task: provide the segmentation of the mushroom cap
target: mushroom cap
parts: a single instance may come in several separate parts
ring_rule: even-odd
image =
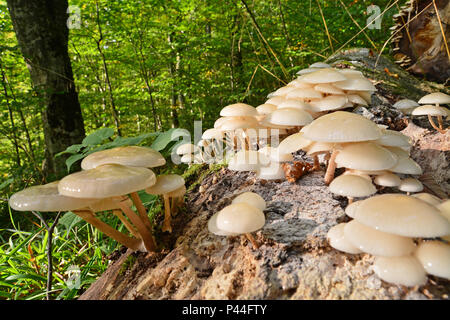
[[[186,143],[179,145],[176,150],[176,152],[178,155],[182,155],[189,154],[193,153],[199,150],[200,150],[199,147],[191,143]]]
[[[254,150],[241,150],[236,153],[233,156],[230,160],[228,164],[228,169],[235,171],[256,171],[262,166],[266,166],[270,163],[270,159],[265,155]]]
[[[373,267],[374,272],[383,280],[390,283],[407,286],[413,286],[425,284],[427,280],[426,273],[420,262],[412,255],[406,255],[408,256],[396,257],[376,257]]]
[[[436,92],[429,94],[422,97],[418,102],[420,104],[449,104],[450,102],[450,96],[444,93],[440,92]]]
[[[60,194],[72,197],[81,198],[104,198],[124,195],[148,188],[156,183],[156,177],[152,170],[146,168],[125,166],[117,164],[106,164],[92,169],[74,173],[65,177],[59,182],[58,189]]]
[[[350,197],[364,197],[369,196],[373,194],[377,191],[375,187],[372,182],[357,175],[342,175],[336,178],[330,183],[329,188],[330,192],[343,196]]]
[[[391,168],[397,161],[397,156],[388,150],[373,142],[356,142],[358,143],[353,143],[343,146],[336,157],[335,161],[338,166],[352,169],[363,170],[383,170]]]
[[[216,235],[223,236],[235,236],[240,234],[238,233],[234,233],[221,230],[217,227],[217,217],[219,213],[220,212],[216,212],[208,221],[208,231]]]
[[[314,90],[322,93],[339,95],[340,94],[344,94],[344,91],[340,89],[329,83],[322,83],[314,86]]]
[[[322,153],[330,152],[335,148],[341,148],[337,144],[324,142],[312,142],[311,144],[306,147],[302,148],[307,152],[308,155],[314,155]]]
[[[341,223],[337,225],[336,225],[331,228],[330,229],[327,234],[327,239],[331,247],[332,247],[340,251],[347,252],[345,253],[355,254],[362,253],[362,251],[360,250],[348,241],[345,237],[344,233],[344,229],[346,225],[346,223]]]
[[[450,223],[440,214],[438,209],[422,200],[413,197],[400,194],[382,194],[363,200],[356,210],[354,218],[360,222],[368,226],[384,232],[395,234],[408,237],[437,237],[450,234]]]
[[[212,126],[216,129],[219,129],[223,123],[230,119],[229,117],[222,117],[218,118],[214,123],[214,126]]]
[[[368,106],[368,104],[365,99],[360,96],[361,95],[355,94],[348,94],[347,97],[348,100],[351,104],[358,105]]]
[[[81,163],[81,168],[84,170],[88,170],[104,164],[118,164],[136,167],[145,167],[149,168],[161,166],[166,164],[166,160],[159,152],[149,148],[137,146],[124,146],[122,147],[118,147],[111,149],[104,150],[93,153],[84,158]]]
[[[411,138],[399,132],[392,130],[382,130],[382,136],[378,139],[375,142],[383,146],[404,147],[409,147],[412,145]]]
[[[345,225],[344,232],[345,238],[361,251],[377,256],[391,257],[408,255],[414,251],[415,245],[411,238],[400,236],[379,231],[360,223],[356,220],[352,220]]]
[[[254,116],[258,115],[257,109],[250,105],[242,103],[235,103],[237,104],[232,104],[225,107],[220,111],[220,116],[226,117],[245,116]]]
[[[372,90],[368,91],[353,91],[349,90],[348,89],[347,94],[354,94],[358,95],[364,99],[367,103],[371,103],[371,97],[373,93],[373,91]]]
[[[302,69],[297,72],[296,74],[298,75],[302,75],[314,72],[318,70],[320,68],[305,68],[307,69]]]
[[[343,111],[338,111],[322,116],[316,119],[302,131],[305,138],[315,141],[332,142],[350,142],[375,140],[381,137],[381,129],[373,122],[360,115]]]
[[[202,135],[202,139],[206,140],[217,139],[217,140],[221,140],[223,139],[223,135],[222,131],[215,128],[211,128],[206,130],[205,130],[203,134]]]
[[[157,176],[156,181],[154,185],[150,187],[145,189],[145,190],[148,194],[159,195],[166,194],[180,188],[180,187],[184,186],[185,182],[185,181],[182,176],[175,174],[169,174],[165,175],[161,175]]]
[[[223,231],[242,234],[245,233],[250,233],[256,231],[260,229],[264,226],[265,222],[265,217],[263,212],[259,209],[246,203],[234,203],[224,208],[218,213],[217,220],[217,225],[218,229]]]
[[[391,187],[396,187],[400,185],[401,183],[401,179],[395,174],[387,172],[388,173],[380,174],[382,175],[377,175],[374,179],[374,183],[380,186]]]
[[[345,209],[345,211],[346,215],[352,218],[354,218],[357,207],[361,204],[362,200],[358,200],[360,201],[355,201],[348,205]]]
[[[437,208],[441,211],[440,212],[450,223],[450,200],[446,199],[448,200],[444,201],[438,205],[437,204]]]
[[[265,103],[263,104],[262,104],[257,107],[256,107],[258,114],[262,115],[266,115],[269,114],[277,109],[277,106],[272,104]]]
[[[416,101],[408,99],[404,99],[397,101],[393,106],[394,108],[399,109],[409,109],[414,108],[419,106],[419,105]]]
[[[371,179],[370,175],[366,174],[361,171],[357,170],[348,169],[341,175],[355,175],[362,178],[366,179],[369,183],[372,183],[372,177]]]
[[[233,131],[238,129],[255,128],[256,128],[260,125],[255,117],[247,116],[237,116],[235,117],[226,117],[226,119],[222,121],[221,121],[220,125],[215,129],[219,129],[222,131]]]
[[[343,90],[360,91],[376,91],[376,88],[368,79],[356,77],[354,78],[349,78],[343,81],[335,82],[334,85],[339,88]]]
[[[321,99],[315,100],[311,100],[310,102],[311,106],[314,108],[313,110],[318,112],[334,110],[343,108],[348,101],[347,97],[343,95],[330,95],[326,97]]]
[[[420,262],[428,274],[431,274],[443,278],[450,280],[450,245],[444,243],[439,241],[429,241],[420,243],[416,250],[414,254],[415,256]]]
[[[278,109],[273,112],[267,116],[265,120],[271,124],[289,126],[303,126],[307,124],[312,122],[313,120],[312,116],[307,112],[299,109],[289,108],[281,108],[283,109]]]
[[[310,73],[305,74],[301,76],[301,80],[308,83],[318,84],[321,83],[332,83],[346,80],[347,78],[337,70],[332,68],[322,68],[318,70]]]
[[[45,185],[33,186],[20,191],[12,195],[9,200],[9,204],[12,209],[19,211],[31,211],[54,212],[75,210],[86,207],[95,202],[99,199],[85,198],[78,198],[70,197],[59,194],[58,189],[59,180]]]
[[[418,180],[414,178],[406,178],[402,180],[400,185],[398,187],[399,190],[406,192],[419,192],[423,190],[423,184]]]
[[[168,193],[167,194],[168,197],[175,198],[184,197],[184,194],[185,196],[187,190],[184,184],[183,185],[176,189]]]
[[[273,97],[269,99],[264,103],[267,104],[271,104],[277,106],[281,103],[285,101],[287,99],[284,97],[280,96],[277,96]]]
[[[304,138],[303,134],[304,133],[300,132],[299,133],[295,133],[287,137],[281,141],[278,147],[279,152],[284,153],[282,154],[292,153],[304,148],[310,145],[312,142],[311,140]]]
[[[438,116],[442,116],[446,117],[448,114],[446,108],[440,107],[441,106],[429,105],[423,105],[421,106],[416,108],[412,111],[412,115],[423,115]]]
[[[317,91],[312,88],[295,88],[295,89],[291,91],[286,95],[286,99],[320,99],[323,97],[322,93],[321,93]]]
[[[332,67],[328,64],[323,62],[317,62],[312,64],[308,67],[311,68],[328,68]]]
[[[278,105],[278,109],[289,108],[298,109],[308,111],[312,111],[311,106],[307,103],[301,100],[295,99],[286,99],[286,100],[282,102]]]
[[[412,195],[410,195],[424,201],[434,206],[437,206],[441,204],[442,202],[443,201],[439,198],[431,194],[427,193],[417,193]]]
[[[271,162],[269,166],[265,167],[261,167],[257,170],[256,177],[257,179],[268,180],[281,180],[285,179],[285,172],[279,162]]]
[[[397,173],[416,175],[421,175],[423,172],[420,166],[415,161],[410,158],[401,158],[399,157],[396,164],[393,167],[389,168],[389,171]]]
[[[298,78],[288,83],[289,88],[290,87],[293,87],[301,89],[307,88],[308,89],[313,89],[314,85],[315,84],[309,84],[311,83],[304,82],[299,78]],[[316,70],[313,70],[310,72],[314,71],[318,71]]]
[[[264,199],[258,194],[253,192],[244,192],[233,199],[232,204],[239,203],[246,203],[252,206],[257,208],[263,212],[266,208],[266,203]]]
[[[282,87],[273,92],[272,95],[273,97],[278,96],[284,96],[290,92],[290,91],[295,90],[295,87],[293,86],[286,86]]]

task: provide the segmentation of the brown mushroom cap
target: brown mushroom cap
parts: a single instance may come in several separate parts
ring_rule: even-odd
[[[258,194],[253,192],[244,192],[233,199],[232,204],[239,203],[246,203],[252,206],[257,208],[263,212],[266,208],[266,203],[264,199]]]
[[[264,226],[265,222],[265,218],[264,214],[261,210],[246,203],[236,203],[228,206],[224,208],[218,213],[217,220],[217,225],[218,229],[223,231],[242,234],[245,233],[250,233],[256,231],[260,229]]]
[[[345,237],[344,233],[344,229],[346,225],[346,223],[341,223],[339,224],[334,226],[328,231],[327,236],[328,241],[331,247],[344,252],[354,254],[362,253],[362,251],[360,250],[348,241]]]
[[[98,199],[88,198],[78,198],[70,197],[59,194],[58,189],[59,180],[45,185],[34,186],[27,188],[12,195],[9,200],[9,204],[12,209],[19,211],[31,211],[54,212],[75,210],[86,207],[98,201]]]
[[[377,230],[398,235],[409,237],[438,237],[450,234],[450,222],[445,219],[440,213],[438,209],[422,200],[413,197],[400,194],[382,194],[363,200],[356,209],[355,215],[355,219],[364,224]]]
[[[352,175],[342,175],[336,178],[330,183],[329,188],[330,192],[343,196],[350,197],[365,197],[373,194],[377,191],[375,187],[372,182],[357,175]]]
[[[162,175],[158,176],[157,175],[156,182],[154,185],[150,187],[145,189],[145,190],[148,194],[159,195],[166,194],[168,193],[176,190],[183,186],[184,186],[185,182],[182,176],[174,174],[170,174],[166,175]]]
[[[415,252],[415,256],[421,263],[427,273],[443,278],[450,280],[450,245],[444,243],[439,241],[429,241],[420,243]]]
[[[344,230],[345,238],[362,251],[377,256],[391,257],[396,256],[402,256],[407,255],[413,252],[415,248],[415,244],[411,238],[400,236],[379,231],[360,223],[356,220],[352,220],[346,224]]]
[[[427,279],[425,271],[420,262],[412,255],[406,255],[408,256],[396,257],[377,257],[373,266],[374,272],[383,280],[390,283],[408,286],[422,285],[426,283]]]
[[[397,156],[388,150],[373,142],[359,142],[345,145],[339,152],[335,160],[338,167],[342,167],[360,170],[383,170],[391,168],[397,161]]]
[[[117,164],[106,164],[92,169],[74,173],[65,177],[59,182],[58,189],[59,193],[66,196],[80,198],[104,198],[123,195],[142,190],[156,184],[156,177],[152,170],[146,168],[125,166]]]
[[[104,164],[118,164],[136,167],[145,167],[150,168],[165,165],[166,161],[162,155],[159,152],[149,148],[137,146],[126,146],[122,147],[118,147],[111,149],[99,151],[91,154],[84,158],[81,163],[82,170],[88,170]]]
[[[332,142],[350,142],[374,140],[379,139],[382,135],[381,130],[376,124],[360,115],[343,111],[337,111],[332,113],[319,117],[302,130],[304,134],[304,138],[315,141]]]

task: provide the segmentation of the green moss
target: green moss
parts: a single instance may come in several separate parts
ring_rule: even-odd
[[[126,260],[122,263],[119,273],[119,275],[123,275],[126,271],[132,268],[135,263],[137,259],[134,255],[129,255]]]
[[[197,187],[205,177],[211,173],[216,172],[223,168],[224,164],[197,164],[191,166],[183,175],[187,185],[190,185],[186,192],[189,192]]]

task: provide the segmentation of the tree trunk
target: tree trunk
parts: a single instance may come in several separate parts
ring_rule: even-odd
[[[66,12],[68,5],[67,0],[37,0],[33,1],[25,0],[7,0],[8,6],[14,28],[21,50],[30,73],[34,89],[43,100],[44,107],[42,111],[43,127],[46,149],[45,176],[53,175],[60,177],[66,173],[65,157],[55,158],[55,155],[73,144],[80,143],[85,135],[83,119],[77,93],[75,87],[71,65],[68,53],[68,29],[66,23],[68,16]]]

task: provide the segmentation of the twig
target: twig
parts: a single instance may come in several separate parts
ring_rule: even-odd
[[[316,0],[323,22],[328,39],[330,44],[331,52],[334,53],[334,50],[332,42],[325,18],[319,2],[320,1]]]
[[[54,221],[50,228],[44,218],[38,213],[34,211],[32,211],[33,215],[34,215],[41,221],[48,233],[47,246],[47,255],[48,265],[47,276],[46,295],[46,299],[50,301],[50,294],[53,274],[52,255],[52,245],[53,247],[52,241],[54,228],[55,228],[61,215],[61,212],[58,212]]]

